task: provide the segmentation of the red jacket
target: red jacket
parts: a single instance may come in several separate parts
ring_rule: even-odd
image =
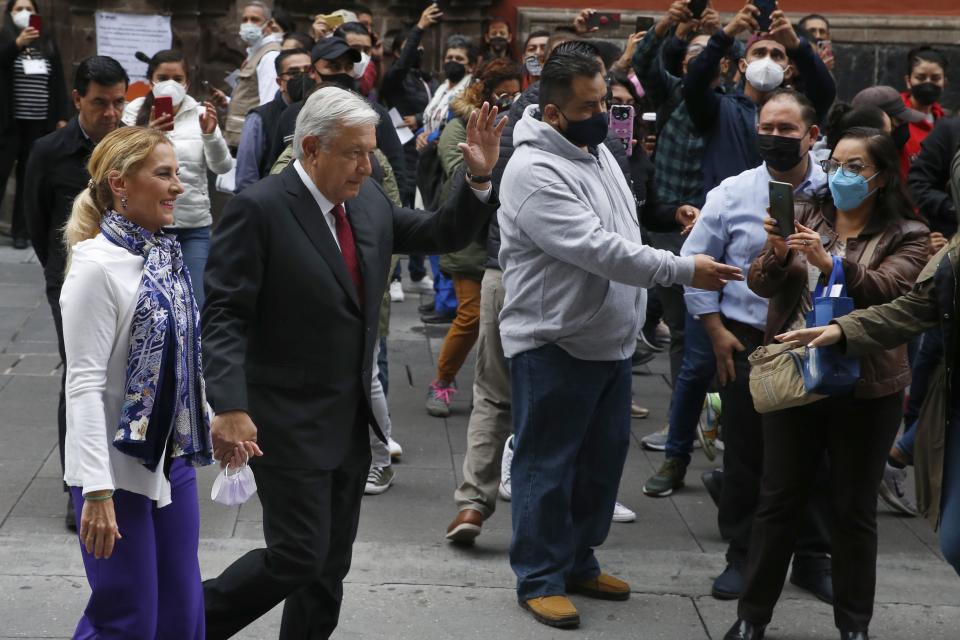
[[[906,179],[910,167],[913,161],[920,151],[922,142],[933,129],[933,123],[925,120],[916,123],[909,123],[910,136],[907,142],[901,150],[901,166],[902,176]],[[931,107],[933,116],[935,121],[944,116],[944,112],[939,102],[935,102]],[[901,97],[908,108],[913,108],[911,101],[911,95],[909,91],[905,91],[901,93]]]

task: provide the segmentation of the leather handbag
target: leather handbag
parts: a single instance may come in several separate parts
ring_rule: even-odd
[[[757,348],[747,359],[751,367],[749,381],[749,386],[755,409],[761,414],[804,405],[823,399],[823,395],[808,393],[803,374],[807,351],[806,347],[795,347],[791,344],[775,343]]]

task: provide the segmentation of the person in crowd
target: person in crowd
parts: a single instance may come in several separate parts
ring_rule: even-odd
[[[335,27],[330,25],[329,22],[332,22],[326,14],[316,14],[311,24],[310,33],[311,37],[316,41],[320,41],[322,39],[331,35]],[[339,24],[343,22],[338,22]]]
[[[478,62],[479,50],[472,40],[462,35],[452,35],[447,39],[444,56],[443,69],[444,82],[438,86],[426,108],[424,109],[422,130],[417,139],[418,150],[429,144],[436,142],[439,138],[442,127],[450,118],[450,102],[471,84],[474,71]]]
[[[711,9],[702,18],[700,26],[708,32],[695,35],[686,46],[679,77],[670,72],[664,59],[668,43],[675,41],[683,46],[681,38],[693,27],[693,16],[684,1],[672,2],[670,7],[636,45],[632,66],[648,97],[659,107],[656,112],[657,149],[654,155],[654,205],[645,209],[646,216],[642,220],[652,246],[679,254],[684,236],[694,223],[705,198],[701,166],[706,143],[694,125],[682,96],[682,81],[691,60],[702,53],[712,33],[720,28],[719,15]],[[667,456],[660,468],[643,486],[645,494],[656,497],[666,496],[682,486],[691,452],[695,444],[700,411],[711,378],[713,360],[707,337],[698,322],[687,322],[682,286],[656,288],[663,307],[664,319],[671,331],[670,362],[673,393],[667,427],[641,438],[641,445],[652,450],[667,450]],[[713,85],[718,86],[728,67],[728,60],[722,59]],[[700,374],[698,363],[705,363],[706,374]],[[689,323],[691,330],[690,336],[684,331]]]
[[[60,298],[66,354],[68,423],[65,478],[77,507],[81,551],[91,595],[73,637],[178,638],[201,640],[205,637],[202,587],[198,557],[200,519],[195,468],[214,462],[201,362],[199,313],[178,241],[161,230],[174,224],[174,201],[185,191],[178,177],[176,151],[160,129],[127,126],[107,134],[97,145],[88,162],[89,183],[75,199],[64,233],[70,259]],[[245,452],[257,452],[256,443],[242,443]]]
[[[835,345],[848,355],[868,359],[883,358],[885,352],[902,352],[904,344],[924,332],[939,331],[943,341],[942,360],[936,372],[931,378],[926,401],[919,415],[915,455],[918,509],[939,535],[940,547],[946,561],[960,574],[960,472],[960,415],[956,393],[957,375],[956,353],[957,317],[956,283],[960,280],[960,240],[955,237],[926,264],[911,291],[890,302],[857,311],[837,319],[828,326],[790,332],[777,336],[778,340],[820,347]],[[871,563],[876,561],[876,541],[874,536]],[[872,432],[863,438],[867,442],[878,437]]]
[[[885,114],[888,122],[881,129],[888,129],[888,133],[901,152],[908,145],[911,135],[911,125],[924,121],[926,117],[923,113],[910,107],[893,87],[880,85],[866,88],[855,95],[850,104],[854,107],[861,107],[870,106],[878,108]],[[903,168],[902,178],[907,175],[907,168]],[[839,140],[839,135],[834,137]]]
[[[954,236],[958,229],[957,204],[951,197],[950,188],[951,165],[956,154],[960,149],[960,117],[942,117],[922,143],[920,152],[911,164],[908,174],[909,188],[920,213],[928,223],[932,232],[932,240],[938,248],[943,246],[946,240]]]
[[[316,42],[311,36],[303,33],[296,32],[286,33],[281,44],[281,51],[285,51],[293,49],[302,49],[308,52],[315,46]]]
[[[166,132],[176,152],[180,179],[184,190],[175,204],[173,224],[165,228],[165,232],[176,238],[180,245],[185,264],[193,282],[193,292],[201,309],[204,301],[203,274],[209,249],[212,221],[211,205],[208,189],[208,170],[218,175],[230,172],[234,164],[218,124],[216,109],[212,103],[200,103],[188,94],[190,88],[188,66],[182,52],[175,50],[160,50],[152,58],[138,52],[138,59],[147,63],[146,75],[152,86],[150,93],[127,104],[121,118],[125,125],[148,126]],[[168,96],[172,99],[173,117],[166,115],[157,116],[154,110],[154,103],[157,96]]]
[[[372,9],[368,6],[359,4],[355,4],[350,7],[356,15],[356,21],[364,25],[370,33],[374,33],[374,17]]]
[[[494,16],[486,21],[483,33],[483,41],[481,54],[484,61],[489,61],[495,58],[504,57],[514,60],[516,59],[513,49],[514,34],[508,21],[498,16]]]
[[[524,88],[537,81],[542,71],[542,67],[545,62],[547,51],[547,47],[551,33],[548,30],[541,29],[531,31],[524,44],[523,51],[523,60],[525,75]]]
[[[905,77],[906,90],[900,94],[905,105],[924,114],[924,120],[910,123],[910,137],[901,152],[901,164],[905,176],[910,166],[920,151],[921,144],[931,131],[936,122],[945,115],[939,100],[947,81],[947,59],[943,53],[929,46],[922,46],[911,50],[907,57],[907,73]]]
[[[92,56],[81,61],[75,73],[72,94],[73,104],[78,113],[63,127],[35,141],[25,172],[24,207],[31,244],[44,271],[45,292],[53,316],[61,359],[65,362],[63,325],[59,301],[66,263],[62,232],[70,213],[70,203],[86,187],[89,179],[86,163],[97,143],[120,125],[129,79],[122,66],[114,59],[104,56]],[[64,366],[58,408],[58,447],[62,469],[64,464],[66,424],[66,405],[64,389],[66,370]],[[68,497],[66,520],[67,529],[76,530],[73,501]]]
[[[801,19],[798,23],[798,26],[806,31],[812,39],[812,43],[816,48],[819,56],[828,70],[833,71],[836,63],[832,46],[829,20],[824,16],[820,14],[809,14]]]
[[[25,172],[32,145],[39,138],[65,125],[69,116],[63,68],[59,52],[48,30],[39,31],[29,25],[31,16],[40,14],[35,0],[7,0],[0,35],[0,85],[6,88],[0,101],[0,199],[2,199],[9,177],[15,166],[16,189],[13,202],[11,233],[15,249],[26,249],[29,245],[29,236],[25,222],[24,201]]]
[[[281,49],[283,36],[272,17],[271,8],[259,0],[252,0],[246,3],[242,11],[239,37],[247,46],[247,55],[240,68],[238,78],[229,102],[224,129],[224,134],[229,146],[235,151],[242,135],[246,114],[255,107],[268,103],[275,97],[277,72],[276,74],[275,60]]]
[[[899,427],[904,389],[911,379],[903,339],[892,340],[884,353],[865,354],[861,361],[861,377],[852,396],[837,396],[763,415],[763,476],[736,625],[725,636],[727,640],[762,637],[780,593],[796,536],[799,515],[811,492],[810,463],[827,453],[831,462],[829,497],[832,506],[834,619],[843,640],[866,640],[872,614],[876,578],[877,536],[876,510],[878,487],[888,452]],[[750,267],[749,286],[758,295],[771,299],[764,340],[811,342],[804,336],[821,334],[821,329],[790,331],[803,326],[806,312],[811,308],[811,282],[830,278],[836,256],[842,260],[848,294],[858,309],[888,303],[909,292],[929,257],[926,225],[913,219],[913,208],[900,176],[898,152],[890,137],[875,129],[856,128],[846,131],[825,163],[831,198],[804,205],[797,213],[796,233],[784,238],[772,217],[764,221],[769,241]],[[855,329],[858,321],[840,317],[841,327]],[[850,338],[866,337],[862,328],[849,334]],[[911,330],[923,316],[911,318]]]
[[[552,626],[576,627],[581,618],[566,593],[575,592],[598,598],[624,600],[630,597],[630,585],[601,571],[592,549],[603,543],[610,526],[629,439],[631,382],[630,360],[645,313],[645,287],[678,281],[717,290],[728,280],[742,278],[739,269],[721,265],[706,257],[684,258],[643,246],[630,187],[606,145],[608,118],[603,67],[594,54],[550,55],[540,80],[539,104],[528,107],[514,129],[515,150],[502,179],[499,218],[505,299],[500,326],[504,354],[510,359],[514,432],[511,565],[517,577],[517,601],[539,621]]]
[[[744,566],[752,543],[751,526],[757,507],[764,456],[764,433],[750,393],[748,356],[763,343],[768,314],[767,301],[742,283],[734,282],[725,287],[722,295],[688,286],[684,297],[689,315],[699,318],[712,346],[724,419],[723,478],[719,503],[718,522],[722,537],[730,542],[726,553],[727,567],[714,581],[711,592],[717,599],[735,599],[742,593]],[[822,196],[828,179],[809,152],[819,135],[814,106],[804,95],[789,89],[780,89],[770,93],[760,111],[757,129],[762,165],[726,180],[709,192],[700,215],[681,251],[681,256],[705,254],[746,270],[760,253],[767,239],[758,211],[764,211],[769,203],[768,186],[771,180],[792,184],[796,205]],[[790,581],[828,602],[832,599],[828,557],[831,552],[825,505],[818,502],[799,519],[800,527]],[[817,475],[821,458],[812,456],[804,460],[809,474]]]
[[[824,120],[836,94],[835,82],[823,63],[806,42],[798,38],[792,26],[781,9],[772,12],[770,32],[760,35],[756,17],[761,11],[754,5],[748,2],[727,25],[712,35],[703,52],[690,62],[683,86],[683,95],[693,122],[706,140],[703,165],[704,185],[707,191],[718,185],[722,180],[758,166],[761,162],[757,147],[756,121],[758,106],[765,96],[785,82],[793,80],[795,71],[803,78],[804,92],[815,106],[818,121]],[[721,61],[733,45],[736,37],[748,31],[754,34],[748,42],[745,55],[739,62],[739,70],[746,78],[742,93],[722,94],[715,91],[714,86]]]
[[[368,155],[376,146],[375,125],[381,116],[361,96],[337,87],[324,87],[310,95],[298,117],[294,142],[295,162],[280,174],[266,178],[228,202],[213,244],[207,273],[208,299],[204,312],[206,379],[214,417],[211,427],[215,451],[221,460],[240,443],[255,438],[265,454],[252,465],[262,506],[268,547],[248,553],[203,586],[208,639],[228,638],[285,600],[284,632],[292,637],[329,636],[335,629],[359,517],[359,508],[371,461],[368,434],[370,427],[385,441],[368,409],[377,319],[392,253],[453,251],[468,245],[499,205],[487,178],[497,158],[502,124],[496,124],[496,109],[483,108],[469,120],[467,140],[461,147],[467,169],[440,210],[432,216],[393,205],[379,188],[363,181],[370,173]]]
[[[347,22],[337,28],[334,32],[334,36],[344,39],[350,47],[361,53],[361,60],[356,64],[353,72],[358,81],[357,91],[367,98],[374,91],[379,80],[379,62],[372,58],[374,41],[371,32],[361,22]]]
[[[318,42],[311,54],[312,63],[309,74],[315,84],[329,84],[356,92],[357,86],[354,65],[360,61],[361,54],[349,46],[342,38],[331,36]],[[407,188],[410,177],[406,167],[402,149],[397,133],[385,108],[381,105],[371,102],[371,107],[380,115],[380,119],[376,125],[377,147],[387,157],[402,191]],[[266,160],[269,166],[273,165],[287,147],[291,144],[295,131],[295,124],[304,102],[293,102],[281,115],[274,133],[272,146]]]
[[[486,261],[486,246],[475,240],[468,247],[458,252],[441,256],[439,262],[441,271],[452,279],[457,301],[456,315],[442,343],[437,360],[437,373],[427,392],[426,409],[429,416],[449,417],[452,397],[456,392],[455,378],[477,340],[479,333],[480,290]],[[456,178],[463,164],[463,158],[458,146],[465,141],[470,114],[487,102],[505,113],[520,94],[523,71],[518,64],[507,58],[494,58],[478,71],[472,84],[451,101],[450,108],[454,116],[444,128],[438,143],[438,152],[446,186]]]
[[[311,69],[310,53],[303,49],[291,49],[280,52],[275,61],[279,88],[273,100],[266,104],[252,109],[247,115],[237,151],[235,183],[235,194],[239,192],[268,174],[272,165],[269,161],[269,152],[274,147],[278,123],[283,113],[290,104],[302,101],[308,92],[315,84],[309,73]]]

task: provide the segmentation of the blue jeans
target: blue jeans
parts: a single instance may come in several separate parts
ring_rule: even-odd
[[[412,281],[417,282],[423,279],[426,274],[423,255],[410,254],[408,257],[408,272]],[[392,276],[394,280],[401,280],[401,265],[399,261]]]
[[[911,365],[913,376],[910,389],[910,396],[904,416],[905,431],[894,446],[909,460],[912,461],[914,452],[914,443],[916,435],[916,424],[922,404],[926,396],[930,376],[943,359],[943,338],[941,329],[937,327],[923,334],[920,346]]]
[[[954,414],[946,432],[946,446],[944,464],[944,476],[942,489],[939,534],[941,550],[945,558],[960,575],[960,411],[954,410]]]
[[[175,236],[181,246],[185,265],[190,276],[195,298],[197,303],[198,309],[202,310],[205,299],[203,276],[210,248],[211,226],[193,228],[168,228],[164,231]]]
[[[716,361],[711,342],[702,322],[686,313],[684,333],[684,347],[682,364],[672,395],[669,419],[669,427],[665,451],[667,458],[680,458],[685,464],[689,464],[696,435],[696,429],[707,391],[716,371]]]
[[[566,584],[596,577],[601,571],[592,549],[603,543],[609,531],[620,480],[629,445],[630,427],[631,375],[630,361],[587,361],[576,359],[556,345],[546,345],[517,355],[510,360],[514,428],[515,432],[512,471],[512,504],[513,535],[510,551],[511,566],[517,576],[517,595],[521,602],[537,597],[566,594]]]

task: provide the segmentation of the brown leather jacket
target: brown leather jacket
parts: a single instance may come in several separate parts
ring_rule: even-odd
[[[889,221],[874,216],[857,238],[848,240],[843,265],[848,295],[854,299],[855,308],[860,309],[889,302],[909,291],[929,258],[929,229],[921,222],[901,218]],[[764,343],[769,344],[797,315],[805,296],[809,299],[807,263],[803,256],[791,250],[785,263],[780,263],[768,242],[751,265],[748,276],[748,285],[757,295],[770,299]],[[894,349],[865,356],[861,360],[861,378],[857,383],[854,394],[857,398],[878,398],[900,391],[910,383],[910,374],[905,345]],[[796,219],[805,226],[819,233],[828,252],[839,237],[834,230],[836,211],[831,202],[798,203],[795,210]],[[870,239],[878,233],[883,234],[868,265],[860,265],[859,261]]]

